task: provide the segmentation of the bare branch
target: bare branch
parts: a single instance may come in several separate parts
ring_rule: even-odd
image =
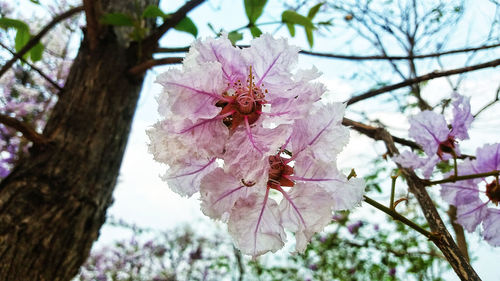
[[[500,42],[499,44],[487,45],[477,47],[453,50],[442,52],[428,54],[409,56],[389,56],[391,55],[383,56],[377,55],[361,56],[327,53],[314,52],[303,50],[302,49],[299,53],[307,55],[330,58],[334,59],[355,60],[399,60],[418,59],[422,59],[431,58],[455,54],[478,51],[479,50],[483,50],[500,47]],[[179,47],[175,48],[160,48],[156,49],[155,53],[176,53],[187,52],[189,49],[189,47]],[[248,47],[246,46],[238,46],[241,47]]]
[[[25,63],[32,69],[35,71],[46,80],[53,86],[60,91],[64,90],[63,89],[63,88],[48,76],[40,69],[34,65],[30,63],[23,58],[21,56],[20,60]],[[1,46],[13,55],[15,55],[15,52],[11,50],[7,46],[0,42],[0,46]]]
[[[500,65],[500,59],[496,59],[485,63],[475,65],[446,71],[435,71],[427,74],[403,81],[399,83],[380,88],[375,90],[369,91],[363,94],[353,97],[347,101],[347,106],[363,100],[391,91],[402,88],[407,86],[425,81],[431,80],[437,78],[451,75],[463,73],[485,68],[494,67]]]
[[[1,123],[14,129],[22,133],[25,138],[31,141],[36,144],[44,145],[48,143],[48,139],[46,138],[42,135],[36,132],[32,127],[25,123],[20,121],[17,119],[6,115],[0,114],[0,123]]]
[[[186,17],[186,14],[192,10],[205,1],[206,0],[191,0],[187,2],[167,19],[165,20],[163,24],[156,29],[153,33],[143,40],[143,44],[144,48],[153,51],[156,47],[159,40],[169,29],[176,26],[180,21]]]
[[[30,49],[36,45],[45,34],[49,31],[58,23],[66,19],[83,10],[83,6],[78,6],[67,11],[53,18],[51,22],[44,27],[40,32],[30,39],[24,47],[0,69],[0,77],[4,75],[7,71],[15,62],[26,54]]]
[[[378,134],[379,128],[378,128],[361,123],[347,118],[343,118],[342,124],[351,128],[376,140],[381,140],[381,139]],[[393,136],[391,136],[394,142],[407,146],[413,149],[417,149],[422,150],[421,146],[416,143],[412,141],[397,137]]]
[[[147,70],[155,66],[163,65],[176,64],[181,64],[184,58],[180,57],[167,57],[169,58],[156,59],[152,59],[144,62],[133,67],[129,70],[129,74],[133,75],[137,75],[142,73]]]

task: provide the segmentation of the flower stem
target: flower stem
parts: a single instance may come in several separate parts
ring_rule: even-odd
[[[458,177],[457,158],[456,154],[453,152],[454,169],[454,174],[455,178]]]
[[[390,209],[394,209],[395,190],[396,180],[399,175],[399,170],[398,173],[396,175],[392,175],[391,178],[392,182],[391,187],[390,204],[390,206],[389,204]]]
[[[457,176],[451,176],[447,178],[441,180],[433,181],[424,181],[424,185],[426,186],[430,186],[445,183],[471,179],[492,176],[498,176],[500,173],[500,171],[496,170],[490,172],[473,174],[469,175]]]
[[[364,196],[364,200],[369,204],[387,214],[396,220],[407,225],[425,236],[430,239],[432,239],[433,235],[428,231],[424,229],[410,220],[398,213],[394,210],[385,206],[370,198],[366,196]]]

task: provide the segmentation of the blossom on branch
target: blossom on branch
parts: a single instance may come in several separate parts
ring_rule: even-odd
[[[316,105],[326,89],[322,84],[311,81],[319,76],[316,68],[290,73],[298,58],[298,48],[289,46],[285,39],[275,39],[268,35],[264,35],[252,41],[249,48],[241,49],[232,45],[227,38],[199,40],[192,45],[181,70],[170,70],[159,76],[157,80],[164,88],[164,93],[158,98],[160,115],[164,118],[147,131],[151,141],[149,148],[155,159],[169,166],[165,179],[173,191],[188,197],[200,190],[201,209],[207,216],[227,223],[229,231],[240,251],[254,257],[282,248],[286,240],[285,229],[295,233],[297,253],[304,251],[313,234],[320,231],[331,222],[332,211],[350,209],[358,205],[362,199],[365,184],[362,179],[353,178],[349,179],[337,169],[336,162],[338,154],[348,142],[349,134],[347,128],[341,125],[345,104],[336,103],[322,106]]]
[[[454,92],[453,97],[453,118],[448,126],[443,115],[427,110],[420,113],[414,116],[409,118],[410,127],[409,132],[409,136],[415,140],[423,149],[427,157],[421,158],[415,153],[408,151],[403,151],[400,155],[393,157],[395,161],[404,167],[415,169],[420,168],[425,178],[429,178],[438,162],[448,160],[461,154],[457,144],[457,139],[464,140],[469,138],[467,131],[473,119],[470,109],[469,99]]]
[[[471,179],[449,183],[441,184],[441,195],[445,201],[457,207],[457,222],[470,232],[473,232],[482,221],[483,230],[482,234],[487,242],[494,246],[500,246],[500,209],[498,205],[500,202],[500,186],[497,177],[488,177]],[[487,144],[476,150],[476,160],[467,160],[462,164],[458,166],[458,176],[491,172],[500,170],[500,143],[495,144]]]

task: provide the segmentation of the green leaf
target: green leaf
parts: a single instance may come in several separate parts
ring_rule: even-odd
[[[251,25],[253,25],[262,14],[263,13],[263,9],[267,2],[267,0],[244,0],[245,10],[247,16]]]
[[[299,14],[294,11],[291,10],[287,10],[282,13],[282,22],[285,23],[297,24],[303,26],[307,28],[313,29],[315,28],[311,20],[311,19],[308,18]]]
[[[286,25],[288,29],[291,36],[294,37],[295,35],[295,25],[291,23],[286,23]]]
[[[29,30],[29,26],[25,23],[22,21],[15,19],[7,18],[3,17],[1,18],[0,19],[0,27],[4,29],[13,28],[18,30],[21,29]]]
[[[109,14],[104,14],[102,18],[101,19],[101,23],[110,25],[119,26],[134,26],[134,22],[135,20],[131,16],[121,13],[107,13]]]
[[[305,27],[306,36],[310,47],[312,48],[314,43],[313,36],[313,29],[311,28]]]
[[[44,49],[44,45],[40,42],[38,42],[30,51],[30,57],[32,62],[35,62],[41,60]]]
[[[197,37],[198,31],[196,26],[192,20],[188,17],[186,17],[180,21],[174,28],[174,29],[192,34],[195,37]]]
[[[243,34],[237,31],[232,31],[228,33],[228,38],[234,46],[236,43],[236,42],[243,39]]]
[[[31,36],[30,35],[29,31],[23,28],[22,29],[18,29],[16,34],[15,41],[15,48],[16,52],[19,52],[26,44],[30,39]]]
[[[312,20],[316,15],[320,8],[324,3],[324,2],[320,3],[319,3],[312,7],[309,11],[307,17],[308,18]]]
[[[164,18],[168,16],[157,6],[153,5],[148,5],[144,10],[142,14],[142,18],[153,18],[160,17]]]
[[[31,0],[29,1],[35,4],[40,4],[39,0]]]
[[[252,26],[251,28],[250,26],[250,31],[253,37],[254,38],[259,37],[262,33],[262,32],[258,27],[254,26]]]

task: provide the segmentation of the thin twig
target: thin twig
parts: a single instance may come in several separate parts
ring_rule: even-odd
[[[500,100],[500,86],[499,86],[496,91],[496,94],[494,99],[489,103],[484,106],[476,113],[472,116],[475,118],[482,112],[488,108],[493,105]]]
[[[43,145],[47,144],[49,140],[42,135],[36,132],[32,127],[25,123],[20,121],[17,119],[6,115],[0,114],[0,123],[1,123],[14,129],[22,133],[25,138],[31,141],[36,144]]]
[[[26,54],[33,47],[37,44],[44,35],[48,32],[58,23],[66,19],[83,10],[83,6],[78,6],[67,11],[53,18],[52,21],[47,24],[39,33],[32,37],[20,51],[16,53],[16,55],[7,62],[0,70],[0,77],[4,75],[7,71],[15,62]]]
[[[206,0],[191,0],[187,2],[175,12],[169,16],[169,18],[164,21],[162,25],[161,25],[151,34],[143,40],[142,45],[145,49],[149,49],[147,53],[152,52],[156,49],[159,39],[171,28],[175,27],[180,21],[186,17],[186,14],[192,10],[205,1]]]
[[[422,234],[426,237],[431,240],[433,239],[434,235],[413,222],[400,214],[393,209],[387,207],[370,198],[366,196],[364,196],[364,200],[369,204],[387,214],[392,217],[392,218],[405,224],[418,232]]]
[[[453,175],[447,178],[439,180],[433,181],[423,180],[423,184],[426,186],[430,186],[445,183],[454,182],[458,181],[471,179],[480,178],[491,176],[496,176],[500,175],[500,171],[497,170],[489,172],[481,173],[467,175],[457,176],[453,176]]]
[[[353,60],[397,60],[420,59],[431,58],[461,53],[467,52],[471,52],[479,50],[484,50],[492,48],[500,47],[500,44],[496,44],[492,45],[485,45],[477,47],[461,49],[452,50],[443,52],[428,54],[408,56],[400,56],[382,55],[384,56],[376,55],[360,56],[340,54],[314,52],[303,50],[302,49],[299,53],[307,55],[330,58],[336,59]],[[175,48],[158,48],[154,53],[176,53],[187,52],[189,49],[189,47],[177,47]],[[242,45],[237,47],[244,48],[248,46]]]
[[[155,66],[163,65],[178,64],[182,63],[182,62],[184,58],[180,57],[167,57],[169,58],[156,59],[152,59],[144,62],[133,67],[129,70],[129,74],[134,75],[140,74],[149,69]]]
[[[20,60],[24,63],[26,63],[29,67],[35,71],[46,80],[53,86],[60,91],[64,90],[63,89],[62,87],[53,80],[40,69],[34,65],[28,62],[28,61],[21,57]],[[15,55],[15,52],[13,51],[1,42],[0,41],[0,46],[1,46],[9,52],[14,55]]]
[[[363,94],[355,96],[351,98],[347,102],[347,106],[363,100],[388,92],[418,83],[430,80],[441,77],[457,74],[473,71],[485,68],[494,67],[500,65],[500,59],[496,59],[488,62],[471,66],[445,71],[437,71],[433,72],[420,76],[416,77],[412,79],[405,80],[399,83],[383,87],[375,90],[369,91]]]

